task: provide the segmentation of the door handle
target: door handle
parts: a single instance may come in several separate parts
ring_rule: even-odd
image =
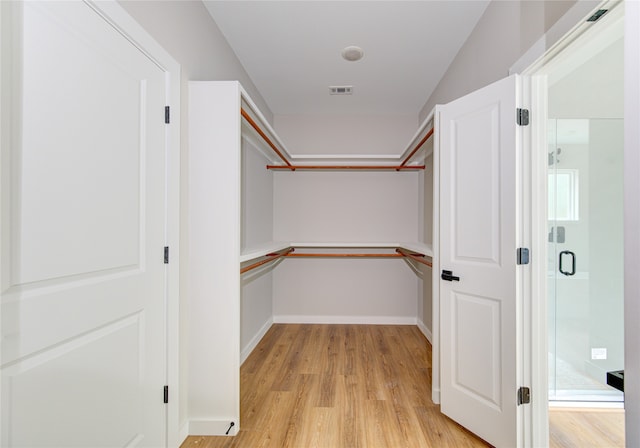
[[[458,281],[461,279],[457,276],[452,275],[452,271],[447,270],[443,270],[441,276],[442,279],[448,281]]]
[[[559,263],[558,261],[559,269],[560,273],[561,273],[567,276],[573,276],[576,272],[576,255],[572,251],[564,250],[566,251],[561,251],[559,254]],[[571,270],[566,272],[563,268],[563,262],[564,258],[563,255],[570,255],[572,259]]]

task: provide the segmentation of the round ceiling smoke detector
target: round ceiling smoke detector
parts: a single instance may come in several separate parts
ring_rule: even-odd
[[[360,60],[365,55],[361,47],[355,46],[346,46],[342,51],[342,56],[345,60],[354,62]]]

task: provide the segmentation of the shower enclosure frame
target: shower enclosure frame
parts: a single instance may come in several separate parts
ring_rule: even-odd
[[[568,403],[622,408],[623,394],[606,384],[606,372],[623,369],[623,284],[622,185],[623,119],[614,117],[591,117],[578,119],[550,118],[547,123],[549,131],[548,158],[549,196],[547,258],[548,276],[549,400],[562,405]]]

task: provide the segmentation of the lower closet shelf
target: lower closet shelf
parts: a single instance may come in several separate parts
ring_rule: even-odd
[[[270,245],[266,245],[257,250],[244,254],[240,259],[241,263],[262,258],[260,260],[240,268],[240,274],[247,272],[271,262],[286,257],[313,258],[408,258],[414,261],[431,267],[433,263],[425,259],[432,256],[432,251],[430,247],[421,243],[405,244],[396,244],[386,243],[378,244],[348,243],[300,243],[288,245],[283,243],[275,243]],[[352,252],[353,249],[395,249],[395,252]],[[319,249],[348,250],[345,252],[318,252]],[[295,252],[300,248],[312,249],[312,252]]]

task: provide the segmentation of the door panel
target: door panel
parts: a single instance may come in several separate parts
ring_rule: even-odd
[[[12,420],[11,431],[11,446],[43,446],[42,431],[34,431],[34,421],[47,418],[47,437],[53,441],[65,441],[65,446],[84,446],[73,440],[98,441],[103,446],[124,446],[139,437],[139,429],[144,423],[140,421],[142,404],[138,388],[143,378],[138,362],[144,350],[144,340],[142,336],[143,314],[139,313],[35,355],[6,369],[4,375],[8,377],[8,383],[4,391],[10,404],[8,410]],[[124,412],[109,412],[113,409],[119,409]],[[118,352],[114,354],[114,347],[119,347]],[[106,404],[96,409],[98,403]],[[132,415],[130,409],[139,411]]]
[[[137,51],[122,38],[98,39],[90,29],[78,30],[64,18],[76,14],[74,4],[61,4],[66,11],[53,11],[27,4],[24,10],[23,56],[22,147],[19,175],[14,178],[15,199],[13,212],[18,219],[19,236],[16,241],[14,282],[20,284],[88,273],[93,277],[111,269],[127,267],[139,268],[140,260],[140,180],[143,175],[139,161],[144,150],[141,127],[148,119],[144,103],[147,96],[146,74],[141,80]],[[100,25],[100,18],[94,13],[95,18],[81,27]],[[111,56],[111,44],[117,44],[119,57]]]
[[[487,132],[496,121],[499,111],[498,104],[492,104],[486,107],[455,118],[452,131],[450,153],[452,167],[450,174],[455,177],[449,180],[455,200],[456,206],[452,216],[455,229],[453,261],[463,261],[467,263],[500,263],[499,214],[500,209],[499,184],[499,142],[493,132]],[[469,231],[468,225],[473,222],[473,231]],[[481,146],[484,151],[474,151]],[[481,202],[473,198],[482,198]]]
[[[3,148],[3,163],[10,162],[10,173],[3,172],[2,189],[10,191],[10,204],[2,204],[3,248],[10,248],[7,265],[2,266],[2,446],[165,446],[166,411],[161,395],[166,379],[164,238],[165,232],[165,123],[166,85],[165,72],[86,2],[18,2],[3,6],[13,17],[13,79],[6,95],[11,95],[11,117],[3,117],[3,130],[10,133],[10,144]]]
[[[499,410],[502,402],[500,385],[501,359],[499,334],[501,309],[500,302],[489,298],[459,293],[453,295],[453,320],[451,327],[456,331],[453,342],[455,355],[454,364],[456,366],[452,380],[454,387],[464,391],[475,399]],[[483,351],[474,350],[478,346],[483,347]],[[481,365],[487,367],[481,371],[477,367]]]
[[[516,405],[517,377],[517,300],[519,294],[516,288],[516,174],[517,168],[516,121],[516,77],[509,77],[439,108],[440,120],[440,269],[452,271],[457,281],[440,280],[441,344],[441,411],[496,446],[517,447],[517,409]]]

